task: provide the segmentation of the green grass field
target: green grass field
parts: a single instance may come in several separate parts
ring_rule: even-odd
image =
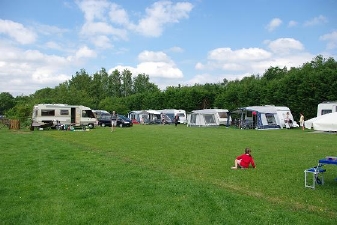
[[[221,127],[215,128],[192,128],[181,125],[177,127],[170,125],[136,125],[131,128],[118,128],[112,133],[109,128],[98,128],[87,132],[46,130],[33,132],[24,130],[14,131],[0,128],[0,224],[307,224],[336,224],[337,218],[337,166],[325,165],[327,171],[324,175],[325,185],[319,185],[315,190],[304,187],[304,170],[317,165],[319,159],[328,156],[337,156],[337,134],[321,134],[297,129],[256,131]],[[236,156],[243,153],[245,147],[250,147],[257,166],[257,169],[241,170],[231,170]]]

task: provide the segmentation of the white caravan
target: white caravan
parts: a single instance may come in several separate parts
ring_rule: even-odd
[[[288,128],[295,127],[299,127],[298,123],[295,121],[290,109],[288,107],[284,106],[277,106],[271,105],[267,105],[265,106],[271,107],[275,107],[277,112],[277,116],[278,116],[281,128]],[[288,118],[290,122],[287,124],[286,125],[287,112],[288,114]]]
[[[187,118],[186,111],[181,109],[165,109],[161,110],[157,110],[164,114],[168,116],[173,122],[174,120],[175,115],[178,115],[179,117],[179,123],[182,124],[186,124],[187,122]]]
[[[204,109],[200,110],[194,110],[188,115],[188,119],[187,126],[218,126],[222,125],[226,126],[230,125],[231,121],[231,118],[227,109]]]
[[[318,103],[317,112],[317,117],[321,116],[322,115],[330,113],[337,112],[337,101],[333,102],[323,102],[319,104]]]
[[[38,104],[33,107],[32,118],[32,122],[31,127],[55,127],[58,125],[89,126],[87,127],[92,128],[97,124],[97,120],[94,114],[91,109],[85,106],[79,105],[55,104]]]

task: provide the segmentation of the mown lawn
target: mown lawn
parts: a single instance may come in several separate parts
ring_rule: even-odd
[[[12,131],[0,128],[0,224],[336,224],[337,218],[337,166],[329,165],[324,167],[328,170],[324,175],[325,183],[314,190],[304,187],[304,169],[317,165],[319,159],[328,156],[337,156],[337,135],[315,133],[298,129],[258,131],[254,130],[242,130],[222,127],[216,128],[192,128],[181,125],[177,127],[170,125],[136,125],[131,128],[119,128],[111,133],[109,128],[97,128],[88,132],[47,130],[41,131]],[[250,147],[257,165],[257,169],[241,170],[230,170],[236,156],[243,153],[244,147]]]

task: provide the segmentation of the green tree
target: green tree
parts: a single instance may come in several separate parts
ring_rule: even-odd
[[[15,101],[14,97],[9,93],[7,92],[3,92],[1,93],[0,94],[0,115],[3,115],[15,105]]]
[[[122,77],[122,90],[121,90],[123,98],[124,97],[126,97],[132,94],[133,92],[133,85],[132,74],[129,70],[125,69],[122,73],[121,75]]]

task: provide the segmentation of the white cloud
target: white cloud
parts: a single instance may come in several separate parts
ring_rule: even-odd
[[[175,47],[170,48],[169,50],[170,52],[174,52],[179,53],[184,52],[184,49],[180,47],[175,46]]]
[[[270,57],[270,53],[262,49],[256,48],[245,48],[233,51],[231,48],[218,48],[209,52],[208,57],[209,59],[219,61],[234,61],[247,60],[252,61],[264,59]]]
[[[143,51],[138,55],[138,59],[140,62],[136,67],[118,66],[111,68],[109,71],[117,70],[122,71],[126,69],[130,70],[134,75],[142,74],[144,73],[148,75],[152,78],[176,79],[182,78],[183,74],[181,70],[177,68],[175,64],[168,55],[163,52]]]
[[[337,48],[337,31],[333,31],[333,32],[320,36],[320,40],[325,41],[327,41],[327,49],[330,50]]]
[[[105,15],[109,6],[109,2],[105,0],[84,0],[82,1],[78,0],[77,3],[80,8],[84,13],[86,21],[91,22],[95,20],[101,20],[105,21],[106,19]]]
[[[117,39],[127,40],[127,32],[125,29],[121,29],[110,26],[108,23],[102,22],[86,22],[82,27],[81,32],[84,36],[95,37],[102,34],[107,35],[111,35]]]
[[[82,58],[95,58],[97,55],[94,51],[90,49],[86,46],[84,46],[79,49],[77,51],[75,55],[75,56],[77,59]]]
[[[298,22],[291,20],[293,21],[289,21],[288,26],[289,27],[294,27],[298,25]]]
[[[25,50],[20,48],[16,48],[9,45],[5,41],[0,41],[0,47],[1,51],[0,58],[0,76],[2,80],[6,80],[6,82],[0,82],[0,89],[9,92],[13,95],[19,95],[23,94],[25,95],[33,93],[37,90],[46,87],[54,87],[67,80],[71,79],[71,73],[76,70],[78,66],[83,65],[86,59],[91,57],[95,57],[97,54],[86,46],[80,48],[71,55],[63,57],[51,54],[46,54],[37,50],[31,49]],[[49,45],[53,45],[51,42]]]
[[[182,2],[174,3],[170,1],[160,1],[156,2],[150,7],[146,9],[146,14],[136,22],[132,22],[129,18],[128,12],[120,6],[114,3],[111,3],[105,0],[84,0],[82,1],[77,1],[77,4],[84,13],[86,21],[82,28],[81,34],[89,36],[94,36],[97,34],[109,34],[118,39],[127,40],[128,31],[136,32],[144,36],[153,37],[159,37],[162,33],[166,24],[174,23],[178,23],[181,19],[185,19],[189,17],[189,13],[193,8],[193,4],[186,2]],[[120,27],[118,28],[114,27],[113,24]],[[108,22],[106,18],[111,19]]]
[[[144,51],[143,51],[138,56],[138,60],[141,62],[166,62],[170,63],[172,62],[170,58],[163,52]]]
[[[280,38],[270,42],[268,45],[269,49],[273,52],[277,54],[288,54],[295,51],[300,51],[304,50],[304,47],[302,43],[292,38]]]
[[[92,43],[97,47],[104,49],[108,49],[113,47],[113,43],[112,45],[111,42],[109,38],[105,35],[99,35],[95,37],[92,37],[91,39]]]
[[[36,34],[32,31],[24,27],[22,24],[18,23],[8,20],[4,20],[0,19],[0,33],[6,34],[12,38],[13,38],[18,42],[21,44],[30,44],[36,41]]]
[[[272,51],[270,51],[260,48],[253,48],[233,50],[230,48],[220,48],[212,50],[208,54],[207,61],[204,63],[199,62],[194,66],[198,70],[202,70],[206,72],[212,71],[212,76],[204,74],[205,79],[198,75],[189,81],[190,84],[197,83],[203,83],[204,80],[219,82],[225,78],[229,80],[240,79],[246,76],[256,75],[258,74],[262,75],[268,67],[285,67],[289,68],[293,67],[297,67],[311,60],[314,56],[304,51],[304,47],[302,43],[297,40],[290,38],[280,38],[272,41],[265,41],[266,46]]]
[[[271,20],[267,26],[266,29],[271,32],[272,31],[274,30],[282,24],[282,20],[278,18],[275,18]]]
[[[111,22],[115,23],[119,25],[125,25],[128,27],[130,24],[129,17],[126,11],[120,6],[116,4],[112,3],[110,7],[109,15]]]
[[[329,22],[327,21],[329,20],[325,17],[321,15],[319,16],[314,18],[310,20],[305,22],[304,25],[305,26],[312,26],[319,25],[325,23]]]
[[[156,37],[160,36],[162,34],[164,26],[171,23],[178,23],[180,19],[189,18],[189,13],[193,8],[193,4],[186,2],[179,2],[175,4],[169,1],[159,1],[161,2],[156,2],[150,7],[146,9],[146,14],[145,18],[141,19],[137,26],[136,31],[145,36]]]

